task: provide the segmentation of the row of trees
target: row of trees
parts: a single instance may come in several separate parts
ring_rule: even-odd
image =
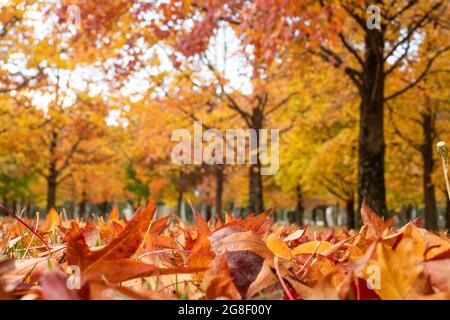
[[[356,224],[354,212],[364,197],[375,212],[388,217],[388,203],[391,210],[424,205],[427,228],[438,229],[437,204],[446,201],[433,144],[448,137],[448,14],[446,1],[324,1],[312,0],[278,1],[272,0],[207,2],[202,0],[157,2],[115,0],[106,2],[77,1],[56,3],[14,0],[3,5],[0,20],[0,98],[0,137],[2,169],[0,180],[3,200],[12,201],[46,198],[47,208],[57,205],[57,199],[69,199],[81,205],[87,201],[116,201],[134,198],[136,204],[152,194],[179,209],[183,200],[194,197],[201,190],[199,197],[218,213],[229,208],[226,203],[233,202],[258,212],[270,206],[295,206],[299,224],[305,207],[317,203],[341,201],[347,209],[350,228]],[[177,128],[191,128],[193,121],[202,121],[205,129],[247,128],[251,129],[278,128],[281,132],[280,173],[272,177],[261,176],[261,160],[247,167],[218,165],[176,166],[170,161],[170,133]],[[78,25],[71,24],[74,4],[81,14]],[[379,24],[367,24],[374,17]],[[375,13],[367,13],[368,7],[375,8]]]

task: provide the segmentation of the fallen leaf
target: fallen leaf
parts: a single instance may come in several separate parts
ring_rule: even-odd
[[[378,243],[376,251],[377,258],[373,265],[379,267],[380,284],[380,288],[374,288],[374,290],[382,299],[393,300],[404,299],[411,290],[416,280],[422,271],[422,267],[420,263],[421,259],[421,254],[420,250],[414,250],[414,241],[410,238],[403,238],[396,247],[395,250],[382,243]],[[369,278],[368,274],[366,280]]]
[[[266,241],[266,244],[268,248],[272,251],[272,253],[279,257],[286,259],[291,259],[292,257],[291,251],[287,244],[276,235],[273,233],[268,236],[268,237]]]
[[[291,250],[291,254],[294,256],[301,254],[310,254],[314,253],[321,254],[329,249],[331,249],[334,245],[330,243],[331,242],[315,240],[317,241],[312,241],[304,243],[298,246]]]
[[[205,291],[205,295],[207,299],[211,299],[224,298],[236,300],[241,299],[241,295],[235,286],[230,274],[228,263],[227,253],[225,252],[215,257],[208,271],[205,273],[202,285],[203,290]]]
[[[383,232],[386,228],[386,226],[382,218],[377,214],[369,207],[364,199],[361,209],[361,215],[362,223],[368,227],[367,232],[367,237],[372,240],[376,240],[382,236]]]
[[[131,221],[129,221],[125,227],[108,245],[101,249],[96,251],[91,251],[87,245],[82,232],[77,224],[73,222],[72,227],[69,232],[69,240],[67,246],[67,259],[69,264],[79,266],[82,273],[82,278],[91,279],[96,278],[92,275],[100,276],[102,273],[106,273],[105,266],[115,263],[120,259],[127,259],[137,250],[144,238],[151,220],[155,212],[154,204],[151,200],[147,207],[136,214]],[[128,260],[121,260],[124,267],[128,268],[129,274],[126,270],[114,271],[109,271],[109,275],[116,281],[120,281],[118,274],[128,279],[130,275],[140,273],[135,269],[144,268],[153,268],[147,266],[139,265],[132,263]]]
[[[79,295],[77,290],[73,290],[69,289],[67,285],[67,281],[68,277],[65,273],[59,270],[49,270],[44,273],[40,279],[40,286],[41,298],[44,300],[80,300],[81,298]]]
[[[427,261],[423,263],[424,273],[429,276],[431,285],[440,291],[445,292],[450,292],[450,259],[442,259],[444,260]]]

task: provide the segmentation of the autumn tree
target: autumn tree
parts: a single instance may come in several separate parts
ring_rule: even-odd
[[[355,1],[343,1],[335,5],[322,4],[331,11],[331,19],[340,19],[350,33],[342,29],[337,34],[339,42],[328,45],[320,45],[315,53],[342,70],[352,80],[360,95],[360,121],[358,179],[358,191],[359,197],[365,196],[371,207],[380,214],[386,215],[387,211],[385,196],[384,167],[385,144],[384,139],[384,115],[385,103],[399,97],[419,84],[430,71],[434,62],[444,53],[450,49],[447,45],[429,47],[427,61],[422,63],[422,68],[414,73],[406,76],[402,87],[392,91],[387,85],[392,77],[398,79],[398,73],[402,73],[405,65],[417,63],[412,56],[413,48],[418,46],[417,37],[429,37],[434,35],[429,32],[446,32],[442,18],[448,13],[445,1],[392,1],[388,3],[380,1],[373,1],[362,3]],[[366,12],[371,4],[375,15],[379,14],[378,21],[367,19]],[[342,21],[343,16],[347,17]]]
[[[448,63],[444,60],[435,64],[435,69],[426,76],[423,81],[407,94],[393,103],[388,103],[388,116],[391,129],[398,139],[407,145],[420,155],[422,162],[421,169],[423,202],[425,207],[425,224],[428,229],[438,230],[438,219],[436,188],[436,183],[433,177],[434,173],[440,170],[438,160],[438,155],[435,149],[435,143],[447,134],[448,118],[447,112],[448,105],[444,97],[448,96],[448,91],[445,84],[447,80],[445,74],[448,69]]]

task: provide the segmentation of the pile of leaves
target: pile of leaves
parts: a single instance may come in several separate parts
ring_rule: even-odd
[[[364,203],[361,210],[363,226],[359,231],[340,229],[300,228],[294,225],[279,225],[272,223],[269,212],[238,219],[227,213],[223,221],[217,218],[207,221],[195,211],[196,224],[188,225],[173,214],[158,219],[154,204],[151,200],[148,206],[137,211],[130,221],[120,220],[118,209],[114,208],[106,221],[100,218],[84,221],[66,220],[54,210],[50,211],[44,221],[27,220],[22,223],[12,218],[3,218],[0,222],[0,299],[292,299],[450,299],[450,238],[445,234],[433,233],[422,228],[419,218],[398,229],[394,229],[390,220],[384,221]]]

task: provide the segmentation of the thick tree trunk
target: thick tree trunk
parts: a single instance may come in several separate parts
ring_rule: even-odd
[[[250,166],[249,171],[249,193],[250,211],[256,214],[258,214],[264,211],[263,196],[262,181],[262,177],[260,173],[260,164],[255,164]]]
[[[56,203],[57,182],[57,176],[53,169],[52,171],[53,166],[51,166],[51,169],[48,177],[47,178],[47,212],[49,212],[51,208],[54,208]]]
[[[222,205],[223,189],[224,177],[223,166],[221,165],[216,165],[215,170],[216,185],[215,204],[215,213],[223,222]]]
[[[51,131],[49,149],[50,161],[48,169],[48,174],[46,178],[47,180],[47,212],[49,212],[51,208],[55,207],[56,200],[57,184],[57,179],[58,177],[56,157],[55,155],[58,142],[58,135],[56,131]]]
[[[249,170],[249,208],[252,213],[258,214],[264,211],[263,191],[261,171],[260,152],[259,153],[260,141],[259,130],[263,128],[263,124],[264,116],[261,110],[257,108],[253,108],[253,111],[251,119],[251,129],[256,130],[257,144],[257,148],[258,148],[256,156],[257,160],[255,164],[251,164]]]
[[[425,215],[425,225],[427,229],[436,230],[438,229],[437,214],[436,202],[435,193],[435,187],[432,180],[432,175],[434,167],[433,154],[433,150],[432,133],[433,131],[432,118],[430,114],[423,114],[423,126],[424,142],[422,146],[423,172],[423,187],[424,193]]]
[[[298,224],[296,225],[302,226],[304,225],[303,221],[304,213],[304,208],[302,192],[300,184],[297,184],[296,189],[296,206],[295,215],[296,213],[295,222]]]
[[[347,221],[347,225],[348,229],[354,229],[355,227],[355,217],[354,204],[354,200],[353,198],[346,201],[346,205]]]
[[[384,102],[384,59],[383,55],[384,45],[384,37],[381,31],[377,30],[371,30],[366,33],[365,68],[362,75],[363,79],[363,85],[360,89],[361,102],[360,107],[359,157],[358,162],[358,187],[359,205],[361,205],[364,196],[368,204],[375,212],[385,217],[387,216],[387,210],[385,194],[384,165],[384,158],[385,150],[383,118],[384,114],[383,106]]]

